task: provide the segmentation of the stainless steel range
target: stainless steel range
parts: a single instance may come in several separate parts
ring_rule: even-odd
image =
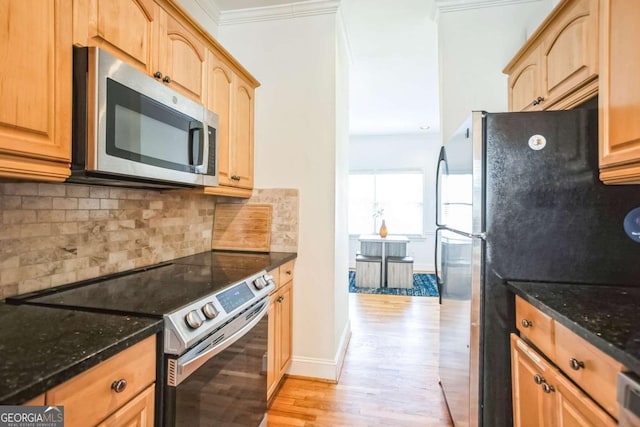
[[[14,302],[151,317],[163,317],[165,325],[163,351],[157,384],[162,384],[156,396],[156,425],[169,426],[266,426],[266,371],[269,294],[276,287],[273,278],[264,271],[246,276],[252,268],[228,266],[222,269],[207,257],[189,258],[147,269],[71,285],[49,291],[14,298]]]

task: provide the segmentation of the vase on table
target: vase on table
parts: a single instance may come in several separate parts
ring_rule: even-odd
[[[385,220],[382,220],[382,223],[379,232],[379,234],[381,238],[385,238],[387,236],[388,232],[385,222]]]

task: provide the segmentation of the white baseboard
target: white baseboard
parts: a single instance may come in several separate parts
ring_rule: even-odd
[[[325,359],[293,356],[291,364],[288,371],[288,375],[311,378],[315,378],[334,382],[338,382],[344,359],[347,350],[351,335],[350,321],[348,321],[344,328],[334,359]]]

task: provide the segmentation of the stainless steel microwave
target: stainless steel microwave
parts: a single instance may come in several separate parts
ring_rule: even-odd
[[[68,181],[119,186],[163,188],[213,186],[218,185],[216,132],[218,125],[218,116],[206,108],[124,62],[97,48],[74,48],[73,97],[73,134],[71,176]]]

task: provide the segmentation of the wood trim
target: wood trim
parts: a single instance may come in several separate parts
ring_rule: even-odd
[[[202,190],[195,190],[198,191],[202,191],[203,194],[207,195],[222,196],[248,199],[252,196],[253,190],[235,187],[220,186],[218,187],[206,187]]]
[[[70,163],[63,163],[53,162],[40,159],[16,156],[0,153],[0,174],[3,178],[28,179],[32,179],[40,181],[59,182],[65,181],[70,176]]]
[[[640,184],[640,165],[621,165],[621,166],[602,169],[601,167],[599,176],[601,181],[602,181],[606,184]]]
[[[597,76],[594,76],[594,79],[577,90],[572,88],[572,92],[568,95],[561,98],[557,102],[546,107],[545,110],[565,110],[573,108],[598,95],[599,89],[599,80]]]

